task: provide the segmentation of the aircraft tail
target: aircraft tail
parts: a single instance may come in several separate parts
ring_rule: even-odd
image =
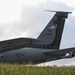
[[[65,21],[68,16],[68,13],[72,13],[70,12],[65,12],[57,11],[53,11],[51,12],[56,12],[56,13],[53,17],[45,28],[42,32],[37,39],[44,41],[40,43],[43,45],[45,45],[52,49],[59,49],[60,45],[60,43],[61,39],[64,26]],[[51,10],[47,10],[45,11],[49,11]]]

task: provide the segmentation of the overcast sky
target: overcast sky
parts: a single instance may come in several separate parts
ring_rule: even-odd
[[[75,0],[0,0],[0,41],[14,38],[23,37],[28,37],[37,38],[38,36],[50,20],[55,13],[50,12],[50,13],[43,11],[46,10],[54,10],[67,11],[71,11],[74,12],[70,15],[69,16],[67,20],[66,21],[64,30],[63,34],[60,48],[63,49],[61,48],[66,48],[75,47],[75,32],[74,34],[75,30]],[[75,63],[75,58],[70,59],[66,60],[68,59],[59,60],[50,62],[47,63],[50,64],[68,64],[66,63],[71,64],[75,64],[74,61]]]

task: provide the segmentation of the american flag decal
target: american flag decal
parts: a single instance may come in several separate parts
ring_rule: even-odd
[[[54,24],[53,26],[50,26],[49,29],[55,29],[55,28]]]

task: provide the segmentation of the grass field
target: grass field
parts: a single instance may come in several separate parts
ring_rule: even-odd
[[[27,66],[24,64],[19,65],[21,64],[0,64],[0,75],[75,75],[75,66],[69,66],[71,67],[65,66],[60,67],[52,66],[41,66],[43,67],[35,66]]]

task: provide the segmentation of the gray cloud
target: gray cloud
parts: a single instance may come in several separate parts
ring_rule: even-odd
[[[64,48],[75,47],[75,37],[74,33],[75,31],[75,24],[74,26],[75,22],[74,19],[75,21],[75,17],[74,17],[70,15],[69,16],[69,17],[65,24],[63,35],[62,37],[61,48]]]
[[[25,37],[23,36],[28,37],[35,37],[36,38],[47,24],[51,18],[54,14],[55,13],[48,13],[42,10],[48,9],[52,10],[50,9],[57,10],[66,10],[67,8],[68,11],[73,9],[66,6],[66,5],[62,3],[58,3],[50,1],[48,1],[48,2],[40,4],[39,6],[35,6],[29,5],[31,6],[27,5],[29,6],[23,6],[21,14],[21,22],[17,22],[9,23],[1,25],[0,26],[0,32],[1,30],[0,35],[1,35],[0,40],[8,39],[18,37]]]

